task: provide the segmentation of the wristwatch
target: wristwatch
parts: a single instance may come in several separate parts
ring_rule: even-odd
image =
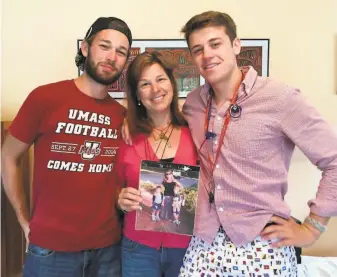
[[[304,221],[304,222],[309,224],[311,225],[321,233],[325,232],[327,229],[327,227],[315,219],[309,216],[307,216]]]

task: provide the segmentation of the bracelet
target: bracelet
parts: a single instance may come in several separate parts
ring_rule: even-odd
[[[327,229],[327,227],[315,219],[311,217],[307,216],[304,221],[304,222],[309,224],[319,231],[321,233],[325,232]]]

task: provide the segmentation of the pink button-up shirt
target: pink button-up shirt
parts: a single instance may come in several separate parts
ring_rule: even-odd
[[[238,118],[231,118],[213,174],[208,174],[210,168],[207,156],[207,148],[212,156],[217,150],[225,114],[229,106],[229,102],[218,109],[213,98],[209,131],[216,133],[216,137],[207,141],[202,147],[199,153],[202,167],[195,228],[195,235],[207,241],[212,242],[221,224],[229,237],[237,245],[248,243],[256,238],[273,215],[277,215],[286,218],[290,217],[290,210],[284,200],[288,184],[287,180],[290,161],[295,145],[299,147],[315,166],[323,171],[316,198],[308,202],[312,213],[327,217],[337,215],[337,136],[313,107],[308,104],[298,90],[268,78],[258,77],[256,71],[250,67],[240,87],[237,102],[242,108],[242,115]],[[205,114],[210,86],[207,83],[189,94],[184,105],[183,110],[189,125],[196,146],[198,151],[205,138],[204,126]],[[209,204],[208,191],[214,179],[215,200],[214,204]]]

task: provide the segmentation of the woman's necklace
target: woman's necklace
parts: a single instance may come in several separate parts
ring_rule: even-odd
[[[173,132],[173,128],[174,130],[173,125],[170,133],[166,140],[166,145],[165,143],[164,149],[162,153],[161,159],[163,158],[166,148],[166,147],[171,148],[171,144],[169,143],[169,139],[170,139]]]
[[[166,136],[171,125],[172,125],[171,122],[163,129],[155,128],[153,128],[153,134],[152,134],[154,139],[155,145],[160,145],[162,140],[166,141],[166,143],[165,147],[171,148],[172,147],[171,143],[169,143],[170,136],[171,134],[168,136]],[[158,137],[156,137],[156,132],[158,132]],[[173,128],[172,129],[173,131]]]
[[[157,138],[157,140],[153,132],[152,137],[153,135],[155,145],[159,145],[155,148],[154,155],[151,159],[150,154],[150,143],[148,139],[146,137],[144,140],[145,151],[146,159],[150,159],[155,160],[155,158],[163,141],[164,141],[163,149],[160,159],[158,156],[158,158],[160,161],[163,157],[165,153],[166,147],[171,148],[172,146],[170,142],[169,144],[169,141],[174,130],[174,126],[172,126],[172,123],[169,123],[169,125],[163,129],[160,131],[162,131],[162,135]],[[172,127],[170,131],[170,126]],[[166,140],[166,144],[165,142]]]

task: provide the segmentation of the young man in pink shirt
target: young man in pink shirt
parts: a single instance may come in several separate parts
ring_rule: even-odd
[[[205,78],[206,84],[189,93],[183,108],[195,144],[198,150],[202,169],[199,187],[195,232],[185,256],[179,277],[197,276],[297,276],[297,270],[294,246],[303,247],[313,244],[326,229],[329,218],[337,215],[337,136],[312,106],[307,103],[299,90],[267,78],[257,76],[257,72],[251,67],[238,68],[236,58],[241,48],[234,21],[228,14],[210,11],[192,17],[182,29],[188,44],[194,62],[199,72]],[[291,157],[295,146],[299,147],[315,166],[323,171],[316,198],[309,201],[310,213],[302,224],[298,224],[290,217],[290,209],[283,200],[287,190],[287,178]]]

